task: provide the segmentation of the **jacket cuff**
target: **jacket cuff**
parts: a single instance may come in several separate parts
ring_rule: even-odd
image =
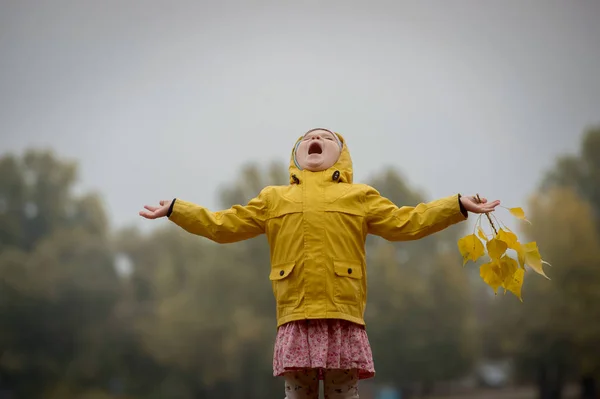
[[[465,208],[461,201],[461,194],[458,194],[458,198],[459,206],[461,212],[465,218],[468,218],[468,212]]]
[[[171,203],[166,216],[167,216],[168,219],[171,215],[173,211],[174,206],[176,199],[175,197]]]

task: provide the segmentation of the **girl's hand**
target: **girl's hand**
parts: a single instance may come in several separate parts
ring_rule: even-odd
[[[476,196],[461,196],[460,200],[463,206],[468,212],[477,213],[486,213],[493,212],[500,203],[499,199],[488,204],[487,198],[481,198],[481,203]]]
[[[139,214],[141,216],[148,219],[155,219],[167,216],[168,211],[173,200],[162,200],[159,207],[152,206],[146,205],[143,207],[147,210],[140,211]]]

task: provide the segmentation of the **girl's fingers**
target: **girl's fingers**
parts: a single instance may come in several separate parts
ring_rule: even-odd
[[[152,219],[154,218],[154,214],[152,212],[144,211],[140,211],[139,214],[141,216],[148,219]]]
[[[500,203],[500,201],[496,200],[495,202],[489,203],[484,206],[481,206],[480,209],[481,209],[483,213],[488,213],[494,211],[497,205],[498,206]]]
[[[170,206],[172,200],[160,200],[160,206],[156,206],[146,205],[144,207],[145,210],[140,211],[139,214],[141,216],[148,219],[156,219],[167,215],[167,206]]]
[[[470,200],[476,204],[483,204],[487,202],[487,199],[485,198],[477,198],[477,196],[473,195],[468,197]]]

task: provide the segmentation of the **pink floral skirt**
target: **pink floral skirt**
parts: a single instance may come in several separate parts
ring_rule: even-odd
[[[365,379],[373,377],[375,373],[371,349],[365,327],[348,321],[335,319],[320,319],[316,320],[306,320],[290,322],[279,327],[277,334],[274,351],[273,368],[274,376],[282,376],[285,372],[303,369],[320,369],[319,378],[323,380],[323,370],[330,369],[356,369],[359,373],[359,379]]]

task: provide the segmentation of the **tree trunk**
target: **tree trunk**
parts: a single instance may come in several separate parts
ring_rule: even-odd
[[[433,395],[435,387],[435,383],[432,381],[427,381],[423,382],[422,387],[421,396],[428,397]]]
[[[411,388],[408,384],[406,385],[401,385],[399,389],[401,393],[401,398],[404,399],[410,399],[414,398],[414,394],[412,386]]]
[[[538,386],[538,399],[549,399],[548,388],[548,382],[547,371],[544,365],[540,365],[538,368],[537,384]]]
[[[581,399],[600,399],[600,393],[598,390],[596,380],[593,375],[584,375],[581,379],[580,383],[581,393]]]
[[[540,364],[538,371],[538,399],[561,399],[564,385],[564,368],[562,364]]]

